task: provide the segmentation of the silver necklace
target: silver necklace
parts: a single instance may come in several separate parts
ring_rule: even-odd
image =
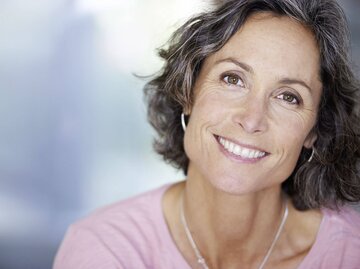
[[[192,236],[186,220],[185,218],[184,211],[183,193],[181,197],[180,206],[180,215],[181,221],[187,237],[197,258],[197,261],[200,266],[204,269],[209,269],[208,265],[207,265],[205,260],[201,254]],[[269,248],[258,269],[263,269],[271,254],[276,243],[279,238],[282,231],[288,215],[288,206],[285,198],[284,202],[285,208],[283,216],[281,222],[274,238]]]

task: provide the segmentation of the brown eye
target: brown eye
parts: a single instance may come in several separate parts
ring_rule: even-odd
[[[290,95],[284,95],[284,100],[291,103],[295,100],[295,97]]]
[[[293,104],[299,104],[300,102],[298,97],[291,93],[283,93],[279,95],[278,94],[277,98],[282,100],[288,103]]]
[[[225,75],[223,79],[226,83],[230,85],[234,85],[242,87],[244,86],[242,81],[238,76],[234,75]]]

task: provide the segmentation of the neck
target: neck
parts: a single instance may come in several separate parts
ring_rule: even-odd
[[[183,204],[186,217],[195,241],[206,261],[211,268],[228,268],[230,264],[235,267],[241,264],[259,264],[264,257],[272,242],[279,226],[283,215],[283,204],[280,186],[245,195],[236,195],[230,194],[217,190],[207,181],[193,175],[189,172],[188,179],[185,186],[183,196]]]

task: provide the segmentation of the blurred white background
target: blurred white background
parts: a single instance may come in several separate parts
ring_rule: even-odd
[[[41,269],[50,268],[57,248],[68,225],[75,220],[96,208],[172,181],[181,179],[183,175],[164,163],[153,151],[151,146],[154,132],[147,123],[142,89],[145,82],[132,74],[147,75],[155,73],[161,66],[155,50],[166,42],[172,32],[193,13],[202,11],[210,6],[210,0],[127,0],[40,0],[34,1],[0,0],[0,229],[0,269]],[[360,63],[360,2],[353,0],[342,1],[350,19],[352,32],[354,63]]]

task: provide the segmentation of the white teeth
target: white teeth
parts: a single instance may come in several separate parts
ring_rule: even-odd
[[[228,151],[229,149],[230,152],[234,152],[234,147],[235,147],[237,146],[232,143],[230,143]]]
[[[262,157],[265,155],[265,152],[244,148],[225,139],[221,137],[220,136],[219,142],[223,145],[226,150],[236,155],[240,156],[244,158],[253,159],[257,158]]]
[[[234,148],[233,153],[237,155],[239,155],[241,153],[241,149],[237,144]]]
[[[219,140],[220,142],[220,143],[224,145],[224,140],[221,136]]]
[[[246,148],[243,148],[241,152],[241,155],[247,158],[249,158],[249,156],[250,150]]]

